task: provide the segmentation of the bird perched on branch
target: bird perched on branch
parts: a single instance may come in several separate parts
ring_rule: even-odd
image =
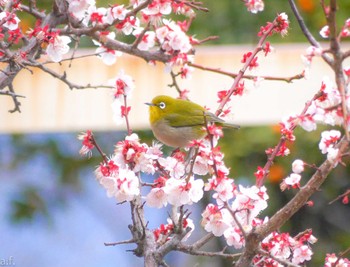
[[[164,95],[158,95],[149,103],[144,103],[149,105],[149,118],[152,131],[156,138],[163,143],[172,147],[184,147],[188,145],[190,141],[197,139],[201,139],[206,136],[207,132],[205,128],[206,124],[210,123],[214,123],[221,126],[238,129],[240,126],[235,124],[229,123],[218,117],[201,106],[191,101],[179,99]]]

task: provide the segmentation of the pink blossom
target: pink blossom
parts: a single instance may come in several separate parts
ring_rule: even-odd
[[[126,169],[119,169],[118,173],[112,176],[104,177],[104,176],[99,179],[100,184],[107,190],[107,197],[115,197],[119,202],[126,201],[130,201],[140,194],[139,182],[138,178],[133,171]]]
[[[168,15],[170,14],[172,10],[172,6],[171,5],[172,1],[170,0],[153,0],[147,7],[147,8],[143,10],[143,13],[149,16]]]
[[[16,15],[16,14],[5,11],[1,12],[0,13],[0,21],[4,23],[1,24],[2,27],[6,28],[11,31],[13,31],[17,29],[19,24],[20,20]]]
[[[325,261],[325,263],[324,267],[350,267],[350,260],[346,258],[338,258],[334,253],[332,254],[327,254]],[[334,264],[337,263],[336,265]]]
[[[86,133],[84,132],[79,135],[78,134],[78,139],[81,140],[82,140],[82,145],[83,145],[79,152],[81,156],[82,155],[91,155],[92,153],[91,151],[95,146],[92,141],[92,133],[89,129]]]
[[[185,53],[189,52],[192,47],[190,43],[190,39],[175,22],[167,20],[163,19],[164,26],[160,27],[156,30],[156,37],[161,45],[161,48],[165,50],[167,52],[172,53],[172,51],[178,51],[181,53]]]
[[[234,196],[234,190],[235,188],[233,179],[221,179],[219,183],[214,189],[215,192],[217,192],[213,194],[213,198],[217,200],[218,201],[225,202],[233,198]]]
[[[105,21],[109,24],[111,25],[116,20],[124,20],[128,11],[124,6],[125,5],[115,5],[107,9],[107,13]]]
[[[95,40],[93,40],[93,43],[98,46],[95,52],[99,58],[103,61],[104,64],[109,65],[113,65],[116,61],[118,57],[122,56],[123,53],[119,51],[110,49],[104,46],[99,42],[98,42]],[[115,33],[113,32],[109,32],[108,34],[103,37],[114,40],[115,38]]]
[[[194,68],[189,66],[190,65],[186,64],[181,68],[181,78],[186,79],[190,79],[192,78],[192,74],[194,70]]]
[[[68,53],[69,51],[69,47],[68,45],[71,41],[70,37],[66,36],[62,36],[56,35],[50,42],[46,49],[46,52],[51,59],[52,60],[55,62],[60,62],[62,59],[63,55]]]
[[[267,199],[269,198],[266,192],[266,188],[264,186],[259,188],[256,186],[248,187],[244,187],[241,185],[239,185],[239,189],[236,193],[236,198],[233,202],[231,207],[233,211],[236,211],[236,215],[237,219],[243,227],[247,227],[249,229],[252,221],[261,211],[267,208]]]
[[[202,175],[206,175],[208,172],[209,171],[208,158],[203,155],[204,156],[198,155],[197,156],[194,163],[193,168],[193,173],[195,174]]]
[[[117,29],[122,31],[125,35],[129,35],[133,33],[133,31],[139,28],[140,26],[140,20],[136,17],[132,16],[128,16],[130,17],[127,17],[121,22],[116,25],[116,27]]]
[[[164,167],[165,170],[169,172],[170,177],[174,177],[174,178],[178,179],[184,176],[185,172],[185,167],[184,163],[173,157],[169,157],[165,158],[159,158],[158,161],[161,166]]]
[[[329,26],[327,25],[325,26],[321,29],[319,33],[321,36],[321,37],[325,38],[325,39],[329,37],[330,32],[329,30]]]
[[[293,173],[284,179],[280,186],[282,191],[286,190],[284,189],[295,188],[300,188],[300,185],[301,175],[296,173]]]
[[[112,103],[111,105],[112,111],[112,118],[115,124],[118,125],[122,124],[124,121],[124,116],[122,114],[122,106],[123,106],[120,100],[119,99],[115,99]]]
[[[134,80],[133,80],[132,76],[125,74],[124,70],[120,70],[118,74],[115,78],[108,80],[108,85],[112,86],[116,89],[113,89],[113,93],[114,97],[120,99],[121,101],[125,95],[129,98],[130,98],[132,93],[135,88]]]
[[[332,130],[328,131],[325,131],[321,133],[321,139],[319,145],[319,149],[321,150],[322,154],[324,154],[328,153],[329,148],[334,148],[334,146],[339,140],[341,136],[341,135],[340,131],[336,130]]]
[[[233,219],[231,215],[227,209],[220,209],[216,206],[212,204],[208,204],[205,210],[202,214],[202,224],[205,230],[212,233],[216,236],[222,236],[227,229],[229,229]]]
[[[146,31],[142,37],[140,42],[137,47],[138,49],[143,51],[147,51],[153,47],[154,47],[155,43],[155,32],[153,31]],[[143,30],[141,27],[133,32],[134,35],[138,38],[138,37],[141,33]]]
[[[264,10],[264,4],[263,0],[245,0],[245,4],[247,8],[248,11],[254,14],[255,14]]]
[[[314,117],[308,114],[306,115],[302,115],[298,116],[298,122],[301,127],[305,130],[309,132],[317,129],[317,125],[315,121]]]
[[[155,187],[157,188],[152,188],[150,192],[147,194],[146,199],[146,203],[151,207],[157,208],[161,208],[167,206],[167,195],[164,191],[163,188],[159,188]]]
[[[294,160],[292,164],[292,168],[293,172],[298,174],[304,171],[304,162],[302,160],[298,159],[296,160]]]
[[[203,187],[204,183],[203,180],[199,179],[194,180],[193,175],[188,182],[184,179],[171,178],[167,180],[164,187],[164,191],[167,195],[167,199],[170,204],[175,206],[179,206],[188,204],[189,205],[194,202],[198,202],[203,196]]]
[[[339,149],[331,147],[327,149],[327,160],[328,160],[333,163],[336,162],[335,166],[334,166],[335,168],[338,162],[338,159]]]
[[[107,9],[103,7],[97,8],[93,5],[91,5],[88,9],[88,17],[87,15],[88,22],[92,22],[90,23],[94,26],[98,24],[102,24],[106,23],[106,21]]]
[[[241,249],[244,245],[244,239],[242,235],[241,234],[241,230],[238,228],[240,227],[231,227],[224,231],[224,236],[228,245],[231,246],[232,246],[236,249]]]
[[[288,32],[289,24],[288,16],[287,14],[283,12],[284,13],[279,14],[276,19],[277,26],[274,30],[275,32],[279,32],[281,35],[281,36],[285,36]]]
[[[307,261],[311,260],[311,255],[312,257],[313,253],[309,247],[310,246],[304,245],[303,245],[294,249],[292,261],[292,263],[297,264],[305,262],[303,261]]]
[[[95,0],[68,0],[69,8],[68,10],[78,19],[81,20],[85,17],[90,6],[95,6]]]

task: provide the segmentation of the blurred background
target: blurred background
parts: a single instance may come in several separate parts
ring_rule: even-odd
[[[24,70],[15,81],[15,87],[18,93],[27,97],[22,100],[22,113],[12,114],[6,112],[13,107],[11,99],[0,97],[0,219],[0,261],[12,259],[17,266],[142,266],[142,260],[132,255],[133,244],[106,248],[103,243],[130,239],[127,225],[131,222],[128,204],[118,205],[114,199],[107,198],[105,190],[99,186],[92,173],[101,160],[95,152],[90,159],[81,158],[78,152],[82,144],[75,138],[81,131],[92,130],[106,154],[112,154],[114,144],[125,137],[125,126],[114,126],[111,109],[112,97],[109,90],[70,90],[60,82],[34,69],[34,75]],[[283,38],[275,36],[270,41],[276,50],[270,57],[259,59],[259,75],[289,77],[302,72],[303,66],[300,57],[308,46],[294,18],[286,1],[265,0],[265,12],[254,15],[248,14],[240,1],[225,0],[217,1],[203,0],[204,5],[210,9],[209,13],[199,12],[191,30],[199,40],[217,34],[220,38],[198,49],[196,63],[238,73],[242,54],[252,49],[258,40],[256,34],[261,26],[272,20],[277,13],[285,12],[289,15],[291,23],[289,34]],[[264,81],[258,89],[247,82],[248,93],[242,97],[234,97],[232,103],[233,121],[242,125],[240,131],[226,131],[220,145],[225,154],[225,162],[231,169],[231,175],[239,183],[250,185],[255,183],[254,173],[257,166],[266,163],[265,149],[275,145],[279,137],[278,123],[284,116],[300,112],[306,101],[319,90],[322,76],[329,75],[332,79],[332,73],[322,61],[315,59],[308,80],[297,80],[292,83]],[[310,227],[319,241],[312,247],[315,255],[309,266],[321,266],[326,253],[343,251],[350,246],[350,208],[339,201],[329,205],[331,201],[350,187],[349,169],[340,165],[334,171],[320,191],[313,196],[314,206],[302,208],[282,230],[295,235]],[[107,67],[95,57],[73,61],[70,68],[64,64],[51,67],[60,72],[67,68],[68,79],[81,84],[101,84],[114,77],[122,69],[135,79],[136,87],[130,103],[132,107],[130,115],[131,126],[146,143],[151,144],[153,136],[148,127],[147,108],[142,104],[160,93],[176,95],[175,90],[167,86],[172,82],[161,64],[153,68],[141,60],[126,56],[121,58],[111,67]],[[279,158],[273,166],[267,184],[270,196],[269,207],[262,216],[271,215],[281,207],[294,195],[293,191],[280,193],[279,184],[291,171],[291,161],[300,158],[311,164],[320,164],[324,159],[318,148],[319,137],[324,127],[320,127],[315,132],[307,133],[300,129],[296,130],[297,141],[291,146],[291,155],[286,158]],[[190,89],[190,99],[214,109],[217,92],[229,88],[232,83],[231,78],[196,70],[191,81],[180,81],[181,89]],[[317,36],[325,21],[318,0],[297,0],[298,5],[310,30]],[[167,260],[171,266],[229,266],[229,262],[189,256],[179,253],[169,253]],[[161,223],[166,223],[167,209],[146,209],[146,215],[150,220],[150,228],[156,228]],[[340,23],[347,19],[350,2],[341,0],[338,18]],[[198,221],[205,202],[191,208],[193,221]],[[77,52],[84,55],[93,51],[89,40],[83,40],[84,49]],[[224,245],[223,240],[210,243],[206,249],[215,251]],[[25,16],[21,18],[23,28],[34,27],[33,22]],[[204,233],[198,224],[196,230],[189,242],[194,241]],[[314,170],[308,169],[303,175],[302,184],[311,176]],[[49,8],[52,1],[42,1],[43,8]],[[103,7],[109,1],[99,1]]]

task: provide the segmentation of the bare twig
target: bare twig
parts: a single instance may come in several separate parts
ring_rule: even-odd
[[[113,86],[99,85],[90,85],[92,84],[82,85],[76,84],[67,79],[66,73],[62,74],[57,73],[51,69],[37,62],[31,61],[33,62],[31,62],[27,64],[40,69],[54,77],[60,80],[66,84],[70,89],[83,89],[92,88],[90,89],[107,88],[112,89],[114,88]]]
[[[340,199],[341,199],[349,195],[350,195],[350,189],[346,190],[348,191],[344,191],[346,192],[342,194],[337,197],[333,200],[328,203],[331,204],[332,204]]]
[[[250,75],[244,74],[241,78],[252,80],[254,80],[258,78],[263,78],[264,80],[279,81],[284,81],[288,83],[290,83],[294,81],[294,80],[298,80],[304,78],[305,76],[304,72],[300,72],[302,73],[298,74],[288,77],[266,76],[262,75],[257,76],[255,75]],[[228,76],[232,78],[236,78],[238,74],[222,70],[220,68],[216,68],[208,67],[193,63],[188,62],[187,64],[195,68],[211,72],[216,73],[223,75]]]
[[[106,246],[114,246],[124,244],[129,244],[134,243],[137,241],[133,239],[131,239],[122,241],[108,243],[106,242],[103,244]]]
[[[188,245],[180,244],[174,249],[183,252],[187,254],[200,256],[215,257],[220,257],[228,259],[233,259],[238,257],[241,256],[242,253],[230,254],[232,253],[225,253],[221,251],[217,252],[210,252],[198,250],[194,249],[193,247]]]

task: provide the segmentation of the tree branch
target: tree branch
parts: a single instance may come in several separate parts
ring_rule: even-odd
[[[268,222],[258,227],[247,235],[245,250],[235,266],[238,267],[249,266],[253,258],[258,252],[259,245],[262,240],[272,232],[277,230],[297,212],[301,208],[305,205],[308,200],[320,187],[333,169],[336,163],[325,160],[311,178],[289,202],[271,217]],[[339,154],[349,151],[349,142],[344,136],[336,146],[339,150]]]
[[[289,3],[293,13],[297,20],[302,32],[309,42],[312,45],[318,48],[322,48],[320,44],[314,37],[309,30],[304,21],[294,1],[295,0],[288,0]],[[331,66],[332,66],[333,62],[333,59],[323,53],[322,56],[322,57],[327,64]]]

